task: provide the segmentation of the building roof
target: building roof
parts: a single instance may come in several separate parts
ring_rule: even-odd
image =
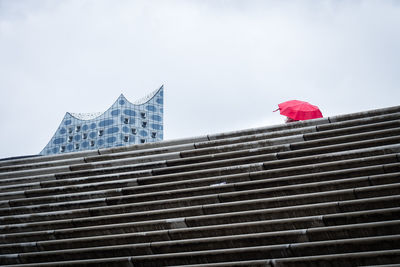
[[[101,112],[81,113],[76,113],[68,112],[69,114],[79,120],[91,120],[96,118],[104,114],[106,112]],[[161,88],[155,90],[144,97],[133,102],[132,105],[142,105],[146,103],[152,99],[159,91],[163,89],[163,86],[159,87]],[[115,103],[121,100],[121,99],[126,102],[130,103],[122,93],[119,98],[115,101]]]
[[[101,112],[85,113],[72,113],[70,112],[69,114],[77,119],[82,120],[91,120],[96,118],[102,115],[105,112]]]
[[[367,266],[400,263],[400,106],[318,119],[181,139],[49,156],[5,160],[0,162],[0,264],[20,266],[180,266],[353,266]]]

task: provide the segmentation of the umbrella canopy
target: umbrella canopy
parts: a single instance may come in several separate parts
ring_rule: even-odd
[[[295,100],[291,100],[278,104],[280,112],[280,114],[284,115],[294,120],[306,120],[310,119],[321,118],[323,117],[321,112],[318,107],[304,101]]]

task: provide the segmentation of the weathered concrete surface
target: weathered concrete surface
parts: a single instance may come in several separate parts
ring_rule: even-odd
[[[337,266],[391,264],[400,264],[400,106],[326,118],[146,144],[45,157],[32,157],[0,161],[0,264],[20,266],[152,266],[177,265],[200,266],[324,266],[328,263]]]

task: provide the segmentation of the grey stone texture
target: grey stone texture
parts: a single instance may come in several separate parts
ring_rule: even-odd
[[[394,266],[400,264],[400,106],[312,120],[166,141],[52,156],[32,157],[0,161],[0,265],[27,266],[269,266]]]

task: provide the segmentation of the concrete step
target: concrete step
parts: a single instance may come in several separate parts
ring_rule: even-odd
[[[398,264],[380,264],[378,265],[366,265],[363,267],[398,267]]]
[[[341,151],[358,149],[371,147],[375,147],[399,143],[399,136],[381,137],[375,139],[375,135],[373,140],[364,140],[341,144],[337,144],[305,148],[302,149],[297,147],[298,143],[294,143],[289,145],[282,145],[267,147],[263,147],[222,153],[199,156],[195,156],[173,160],[168,160],[167,165],[171,167],[174,166],[181,166],[185,164],[201,164],[208,163],[212,161],[217,161],[237,158],[252,157],[276,153],[276,157],[279,159],[284,158],[290,158],[317,154],[321,154]],[[270,160],[274,160],[273,156]]]
[[[203,188],[189,188],[181,192],[179,187],[175,188],[181,184],[187,187],[186,183],[173,183],[160,188],[156,186],[141,186],[127,187],[126,190],[108,190],[109,195],[105,195],[105,193],[96,191],[92,193],[90,201],[79,198],[79,196],[88,196],[84,194],[77,195],[75,194],[69,194],[62,196],[40,197],[24,199],[10,200],[4,202],[0,210],[0,214],[4,214],[16,212],[19,210],[27,210],[31,209],[32,212],[39,212],[41,208],[46,208],[50,210],[57,210],[58,205],[62,209],[71,209],[67,206],[75,207],[90,207],[94,205],[102,206],[154,200],[162,200],[168,198],[190,196],[194,194],[217,193],[255,189],[266,187],[288,185],[293,182],[295,185],[304,182],[316,182],[319,186],[318,179],[324,179],[329,180],[355,177],[355,175],[373,175],[400,171],[400,167],[399,163],[395,163],[382,166],[368,167],[357,169],[350,169],[316,174],[284,177],[285,178],[271,178],[266,180],[262,178],[270,171],[264,171],[242,175],[226,176],[216,177],[223,180],[223,184],[218,180],[203,179],[203,181],[195,180],[194,186],[203,186]],[[381,184],[396,182],[397,177],[396,173],[380,176],[372,182],[371,179],[364,178],[360,183],[366,185],[367,183],[374,184],[379,180]],[[136,180],[121,181],[111,182],[112,185],[125,185],[128,183],[138,184]],[[58,204],[50,204],[51,200],[62,202]],[[25,208],[8,208],[10,207],[25,206]],[[66,198],[73,201],[72,203],[66,202]],[[164,191],[172,188],[176,191]],[[43,203],[43,206],[31,204]],[[320,168],[324,168],[324,164],[320,164]],[[158,193],[150,193],[154,190],[158,191]],[[366,159],[360,160],[363,164]],[[255,180],[250,183],[245,181]],[[214,187],[212,182],[217,182]],[[289,190],[284,187],[281,190]],[[320,185],[325,186],[325,182]],[[330,182],[326,184],[330,187]],[[297,190],[296,186],[291,186]],[[340,181],[336,181],[338,182],[340,187]],[[112,198],[116,195],[120,196]],[[58,187],[57,190],[62,190]],[[111,183],[104,183],[106,185]]]
[[[142,150],[165,147],[198,142],[209,140],[216,140],[241,136],[246,135],[251,135],[274,131],[286,130],[312,126],[318,126],[321,130],[325,129],[319,125],[323,125],[336,124],[336,126],[328,126],[329,129],[359,125],[371,123],[372,120],[377,122],[391,120],[391,116],[395,117],[396,113],[400,112],[400,108],[395,107],[372,110],[365,112],[349,114],[320,119],[304,121],[288,124],[283,124],[243,130],[239,131],[235,131],[196,137],[171,140],[154,143],[149,143],[130,146],[125,147],[109,148],[91,151],[87,151],[63,154],[48,156],[18,159],[4,160],[0,161],[0,168],[8,166],[28,165],[30,164],[44,162],[53,162],[78,158],[89,157],[99,155],[115,154],[138,150]],[[345,124],[346,121],[354,121],[353,124]]]
[[[0,173],[6,172],[23,171],[35,169],[51,168],[56,167],[67,166],[75,164],[78,164],[85,163],[84,157],[77,157],[79,158],[63,159],[55,161],[48,161],[29,163],[23,163],[19,165],[12,165],[4,166],[0,167]],[[43,156],[39,156],[40,158]]]
[[[360,118],[367,118],[369,117],[382,115],[399,112],[400,108],[397,106],[392,106],[394,107],[389,107],[381,109],[377,109],[366,111],[359,112],[347,114],[333,116],[328,118],[330,122],[339,122],[343,121],[352,120]]]
[[[349,127],[343,127],[337,128],[335,123],[328,125],[332,128],[330,130],[327,124],[325,127],[322,124],[321,127],[317,126],[317,131],[315,132],[304,133],[304,140],[308,141],[320,139],[325,139],[331,137],[339,137],[339,136],[343,137],[349,135],[358,134],[362,134],[370,132],[373,132],[397,128],[400,126],[400,118],[398,118],[393,120],[376,122],[368,124],[362,123],[358,125],[345,125]],[[354,121],[347,121],[347,124],[354,123]],[[396,116],[400,116],[400,113],[397,113]],[[345,123],[340,123],[342,127]]]
[[[274,152],[285,151],[292,148],[285,147],[286,144],[297,143],[302,144],[305,140],[304,138],[305,134],[299,134],[301,135],[296,135],[278,138],[260,140],[215,146],[210,146],[206,145],[202,148],[197,146],[196,150],[181,151],[181,158],[196,157],[200,157],[197,159],[203,159],[199,156],[212,155],[216,155],[222,153],[254,149],[258,149],[263,148],[267,150],[263,153],[270,153]],[[341,134],[336,130],[331,130],[329,134],[336,136],[332,141],[330,136],[325,138],[326,145],[334,144],[335,142],[340,143],[348,143],[350,142],[377,138],[382,137],[397,136],[399,130],[396,122],[396,124],[389,127],[389,129],[377,130],[370,132],[363,132],[359,133],[355,132],[347,137],[347,135],[343,136],[337,136]],[[310,147],[319,147],[318,142],[314,142],[318,139],[323,139],[326,133],[322,132],[318,132],[313,136],[309,136],[309,139],[314,139],[304,142]],[[319,134],[321,138],[318,138]]]
[[[313,220],[297,220],[297,226],[303,223],[303,228],[298,228],[294,230],[275,231],[270,228],[272,222],[266,221],[202,227],[191,229],[162,230],[158,231],[134,233],[102,236],[42,241],[26,243],[17,243],[0,245],[0,249],[3,254],[10,254],[32,252],[55,251],[62,251],[70,249],[120,245],[145,243],[167,241],[182,241],[182,245],[193,247],[202,243],[203,246],[208,243],[214,244],[219,242],[224,243],[226,242],[240,244],[240,240],[246,240],[244,246],[252,245],[280,244],[282,243],[293,242],[293,238],[305,241],[317,241],[391,235],[396,234],[400,234],[400,220],[379,222],[351,224],[336,226],[325,226],[322,218],[314,217]],[[168,249],[178,249],[181,245],[177,242],[167,243],[163,242],[162,246],[168,246]],[[224,239],[220,240],[221,237],[225,237]],[[210,247],[213,245],[206,245]]]
[[[24,252],[33,251],[41,247],[47,247],[47,250],[52,250],[52,242],[56,243],[64,249],[72,248],[89,244],[94,244],[102,240],[109,240],[109,242],[117,242],[117,238],[121,237],[122,242],[128,237],[135,237],[141,240],[151,237],[153,241],[162,236],[175,239],[173,240],[199,238],[241,234],[250,233],[271,232],[303,229],[328,226],[341,226],[337,223],[351,224],[380,223],[379,220],[394,220],[399,218],[399,208],[389,209],[347,213],[343,214],[315,216],[285,219],[249,222],[220,225],[202,226],[193,228],[187,227],[184,221],[180,224],[185,228],[172,228],[171,223],[156,221],[149,221],[146,225],[154,225],[153,228],[145,228],[154,231],[148,232],[139,230],[139,227],[143,227],[143,223],[135,223],[128,225],[119,225],[119,229],[113,228],[110,233],[110,230],[102,231],[98,228],[97,236],[88,237],[89,233],[84,234],[75,231],[65,230],[56,231],[51,233],[47,232],[42,232],[19,234],[12,234],[4,235],[2,241],[3,245],[1,247],[17,246],[18,243],[27,243],[25,247],[19,246]],[[36,246],[32,244],[32,240],[37,241]],[[350,219],[344,223],[344,219]],[[355,216],[363,216],[361,218]]]
[[[164,168],[161,173],[165,172],[178,171],[184,171],[186,170],[220,166],[227,166],[236,164],[256,162],[270,159],[271,160],[278,158],[285,159],[292,158],[299,155],[299,153],[308,155],[313,154],[323,153],[328,151],[332,152],[336,150],[342,151],[346,149],[346,146],[335,145],[330,147],[326,147],[322,152],[320,149],[305,149],[305,151],[289,152],[284,152],[275,154],[259,155],[261,156],[244,157],[243,159],[225,160],[221,160],[221,161],[202,164],[190,164],[172,168]],[[94,183],[98,181],[107,181],[112,180],[114,181],[125,177],[129,177],[130,175],[125,173],[125,175],[114,174],[113,176],[101,175],[89,177],[85,179],[79,178],[64,179],[60,180],[55,180],[55,176],[51,177],[52,181],[47,181],[10,185],[6,185],[0,186],[0,192],[9,192],[34,189],[54,187],[61,185],[75,184],[90,183]],[[388,138],[378,139],[383,142],[375,141],[360,142],[353,143],[353,148],[366,147],[381,144],[397,143],[400,141],[400,137],[390,137]],[[136,175],[140,176],[141,174],[145,176],[150,175],[157,171],[156,170],[150,173],[145,171],[141,172],[135,172]],[[396,146],[392,146],[392,151],[400,151]],[[379,150],[380,148],[375,148],[375,150]]]
[[[353,127],[357,127],[361,125],[365,125],[388,121],[395,120],[399,119],[400,112],[396,112],[394,113],[390,113],[381,115],[377,115],[365,117],[349,119],[340,121],[336,121],[331,116],[330,121],[330,123],[317,125],[317,131],[321,131],[337,129]]]
[[[369,177],[370,184],[377,184],[394,183],[398,181],[399,173],[393,173],[383,174],[385,172],[382,165],[368,167],[351,169],[337,171],[316,173],[312,175],[302,175],[251,181],[249,180],[254,173],[239,176],[237,175],[233,177],[237,181],[231,180],[232,176],[216,177],[223,180],[210,180],[209,178],[201,179],[205,181],[194,180],[194,187],[184,187],[188,183],[181,182],[149,186],[133,187],[129,189],[123,190],[124,196],[120,197],[111,197],[107,198],[107,204],[118,204],[147,201],[159,199],[182,197],[196,195],[198,190],[204,194],[205,192],[226,191],[237,191],[266,188],[275,188],[275,190],[280,190],[279,187],[289,186],[295,187],[304,183],[319,183],[319,181],[324,181],[328,182],[339,178],[340,180],[336,180],[339,184],[342,179],[361,178],[357,175],[374,175]],[[400,163],[388,164],[394,167]],[[377,176],[374,174],[382,174]],[[153,188],[157,186],[155,191]],[[167,191],[163,190],[171,189]]]
[[[286,130],[305,127],[313,126],[325,123],[329,123],[328,118],[312,120],[299,122],[289,125],[282,124],[257,128],[231,132],[228,136],[225,137],[225,133],[178,139],[151,143],[139,144],[127,146],[101,149],[97,150],[61,154],[49,156],[33,157],[18,159],[4,160],[0,161],[0,168],[25,165],[44,162],[53,162],[78,158],[92,157],[93,161],[97,161],[96,158],[97,155],[120,154],[127,153],[134,151],[143,150],[143,153],[139,154],[141,156],[148,155],[152,155],[160,153],[164,153],[172,150],[168,150],[169,147],[181,146],[178,151],[184,150],[183,146],[188,145],[192,147],[194,143],[226,138],[252,134],[257,134],[266,132]]]
[[[57,241],[39,242],[35,244],[19,244],[0,246],[5,255],[0,256],[0,263],[4,263],[8,255],[18,253],[20,258],[23,257],[25,262],[46,262],[50,257],[52,261],[69,260],[75,260],[89,258],[97,258],[93,254],[97,253],[97,250],[104,252],[108,250],[118,253],[118,256],[131,256],[151,254],[157,254],[176,253],[214,249],[224,249],[274,245],[290,243],[313,242],[320,241],[329,236],[331,240],[338,240],[342,241],[347,239],[368,238],[397,235],[400,231],[400,221],[390,221],[392,222],[360,224],[347,226],[318,228],[286,231],[250,234],[252,233],[213,237],[211,232],[206,237],[190,239],[186,238],[182,240],[180,235],[170,236],[166,231],[162,232],[152,232],[147,236],[137,234],[133,234],[121,236],[111,236],[104,238],[73,240],[65,240],[64,242],[72,242],[66,247],[61,240]],[[123,250],[130,249],[133,245],[135,249],[135,254],[130,254]]]
[[[208,155],[204,160],[204,156],[181,159],[179,165],[187,164],[198,161],[199,162],[210,160],[219,160],[229,158],[246,157],[235,161],[252,162],[265,158],[270,160],[279,159],[284,159],[302,156],[306,156],[332,152],[381,146],[399,143],[400,137],[391,137],[381,138],[369,141],[361,141],[348,144],[327,146],[322,148],[315,148],[286,152],[279,152],[276,154],[253,156],[261,154],[270,153],[271,151],[262,148],[236,152],[231,152],[214,155]],[[3,192],[57,186],[57,185],[76,184],[81,183],[86,180],[79,178],[62,179],[65,177],[57,175],[51,174],[49,175],[45,175],[22,178],[17,178],[4,180],[0,180],[0,187]],[[131,173],[127,173],[110,175],[99,175],[87,177],[87,182],[95,182],[122,179]],[[229,163],[229,159],[218,163],[211,163],[214,164],[218,164],[222,166]],[[174,166],[178,165],[175,161],[171,161],[166,162],[168,166]],[[146,171],[142,174],[146,176]],[[147,176],[151,174],[147,172]]]
[[[291,129],[295,128],[304,127],[312,125],[325,125],[330,123],[343,122],[350,120],[362,119],[362,121],[357,121],[355,125],[360,125],[368,122],[368,118],[378,116],[382,116],[400,112],[399,106],[390,107],[381,109],[377,109],[368,111],[334,116],[327,118],[317,119],[305,121],[301,121],[284,125],[279,125],[263,127],[238,131],[227,132],[213,135],[208,135],[208,139],[212,140],[222,139],[246,135],[262,133],[268,131],[287,129]],[[328,122],[325,120],[328,119]]]
[[[128,166],[112,166],[112,163],[100,163],[96,164],[90,163],[77,165],[56,167],[24,171],[19,171],[4,173],[0,173],[0,179],[19,178],[29,176],[33,176],[44,175],[48,173],[57,173],[57,179],[70,178],[93,175],[104,174],[108,173],[127,172],[131,171],[140,170],[151,169],[165,166],[166,162],[165,159],[161,161],[134,164],[134,166],[126,165]],[[266,146],[285,143],[293,141],[299,141],[303,140],[301,136],[290,137],[292,139],[285,138],[277,140],[278,139],[271,140],[267,142],[265,141],[261,144],[257,143],[250,146],[252,149],[252,147],[261,145]],[[229,146],[224,149],[229,152],[235,149],[244,149],[247,147],[241,144],[240,146],[236,145],[236,147]],[[220,151],[215,151],[215,153],[220,153],[225,152],[222,150]],[[109,165],[105,168],[104,165]],[[96,168],[97,165],[100,169]]]
[[[305,183],[307,184],[282,185],[284,179],[288,183],[292,183],[293,177],[287,177],[283,179],[278,178],[279,181],[277,186],[274,185],[275,179],[234,183],[215,186],[205,186],[180,190],[159,191],[152,193],[134,193],[130,195],[114,197],[72,201],[68,202],[62,202],[51,204],[48,201],[41,205],[25,205],[22,207],[12,207],[0,208],[0,216],[5,216],[23,214],[29,214],[55,211],[79,209],[97,207],[109,207],[115,205],[163,200],[179,199],[198,196],[213,195],[217,194],[221,201],[241,195],[252,198],[251,196],[261,196],[259,198],[284,196],[308,193],[312,193],[349,188],[362,187],[373,185],[377,183],[381,185],[386,184],[395,183],[399,181],[400,173],[392,173],[382,175],[351,178],[325,181],[320,182],[316,181]],[[376,167],[380,172],[383,168]],[[400,168],[400,163],[395,164]],[[295,179],[298,183],[301,179]],[[373,174],[370,171],[369,175]]]
[[[90,169],[93,167],[88,164],[86,165],[89,170],[82,171],[74,169],[74,166],[65,166],[48,168],[23,171],[8,172],[0,174],[0,179],[5,179],[26,177],[33,176],[46,175],[51,173],[60,175],[56,177],[78,177],[86,175],[91,175],[111,173],[126,172],[142,170],[148,170],[154,168],[165,166],[165,161],[155,161],[157,162],[142,163],[123,166],[115,166],[107,167],[100,169]]]
[[[131,261],[131,257],[113,257],[111,258],[102,258],[86,260],[70,261],[65,261],[53,263],[39,263],[27,264],[23,264],[9,265],[11,266],[18,267],[16,266],[25,267],[50,267],[59,266],[59,267],[63,266],[86,267],[92,266],[93,267],[103,266],[114,267],[134,267],[132,262]]]
[[[191,216],[185,219],[185,224],[191,227],[196,227],[210,225],[228,224],[262,220],[271,220],[287,218],[300,217],[328,214],[335,214],[349,212],[363,211],[394,208],[400,205],[393,202],[398,200],[398,196],[385,196],[359,200],[351,200],[337,201],[296,206],[275,208],[223,213],[197,216]],[[177,218],[187,217],[185,215]]]
[[[238,184],[239,182],[241,184],[241,188],[245,189],[248,181],[249,189],[253,188],[252,184],[260,183],[260,187],[277,186],[323,181],[373,175],[396,172],[398,167],[399,163],[391,163],[393,164],[379,165],[370,165],[366,167],[346,168],[341,168],[338,170],[323,171],[309,174],[296,175],[292,176],[263,179],[259,172],[253,172],[247,173],[194,179],[190,180],[176,181],[157,184],[140,185],[136,187],[124,188],[122,190],[123,195],[129,196],[134,195],[147,193],[151,197],[160,192],[178,190],[189,190],[193,188],[206,187],[229,187],[234,183],[236,188],[240,188]],[[26,205],[32,203],[21,200],[20,205]],[[108,198],[108,200],[116,200],[120,198]],[[395,182],[397,177],[394,173],[395,177],[391,180]]]
[[[270,216],[267,210],[263,210],[240,213],[230,213],[224,214],[223,220],[219,221],[217,216],[212,215],[198,216],[183,218],[124,223],[108,225],[100,225],[96,226],[44,231],[13,233],[7,233],[0,236],[0,244],[23,243],[30,243],[34,241],[38,241],[68,239],[74,239],[112,235],[120,235],[132,233],[140,233],[152,231],[168,230],[174,235],[188,235],[194,238],[204,236],[198,233],[213,231],[220,234],[223,233],[229,234],[233,231],[242,231],[239,229],[246,229],[246,231],[269,231],[279,231],[300,229],[325,226],[338,226],[342,225],[396,220],[400,218],[400,207],[395,208],[389,208],[361,211],[337,213],[321,215],[319,214],[306,217],[280,218],[275,216],[274,219],[262,220]],[[206,219],[212,219],[208,225]],[[318,209],[320,205],[312,205]],[[263,226],[261,230],[259,225]]]
[[[254,210],[288,208],[296,206],[311,206],[321,203],[330,203],[333,201],[338,201],[362,199],[373,199],[385,196],[392,200],[396,199],[400,186],[399,184],[389,184],[391,185],[373,186],[365,188],[339,190],[309,194],[250,200],[245,200],[233,202],[219,202],[218,196],[205,196],[182,199],[169,202],[165,201],[144,202],[144,203],[120,205],[104,208],[96,208],[73,210],[66,212],[54,212],[9,216],[5,216],[0,218],[1,223],[0,234],[30,231],[57,229],[99,225],[151,220],[178,218],[190,216],[221,214],[236,212],[244,212]],[[372,206],[374,202],[369,202],[365,201],[360,203],[362,210],[393,207],[385,201],[382,203],[378,202],[377,206]],[[353,211],[354,206],[353,203],[347,205],[345,201],[340,207],[341,211]],[[332,208],[333,213],[338,212],[336,205],[328,205],[325,209]],[[365,203],[370,203],[371,207],[364,207]],[[311,214],[304,214],[298,216],[308,216]],[[185,205],[180,206],[181,202]]]
[[[0,167],[24,165],[45,162],[53,162],[72,159],[77,158],[81,158],[90,157],[98,155],[103,155],[117,153],[121,153],[129,151],[134,151],[143,150],[143,155],[150,155],[156,153],[160,149],[164,151],[168,150],[168,147],[173,146],[177,146],[181,145],[192,144],[196,142],[200,142],[204,141],[209,140],[207,136],[197,136],[199,137],[182,138],[173,140],[169,140],[158,142],[130,145],[130,146],[107,148],[96,150],[69,153],[46,156],[32,157],[20,159],[2,160],[0,162]]]
[[[365,150],[335,153],[324,155],[318,155],[303,159],[308,161],[296,160],[291,160],[283,161],[281,166],[278,161],[263,163],[262,166],[258,163],[246,165],[228,167],[171,174],[138,178],[137,181],[140,186],[144,185],[157,184],[168,182],[198,179],[208,177],[249,172],[256,172],[251,179],[263,179],[280,177],[319,172],[324,171],[329,171],[348,168],[362,167],[372,165],[395,163],[397,162],[397,158],[395,154],[355,159],[346,159],[344,158],[357,157],[371,155],[370,153],[385,153],[385,150],[380,149],[374,150],[365,149]],[[316,161],[325,163],[302,165],[308,163]],[[287,166],[299,164],[300,166],[287,167]],[[391,148],[386,152],[390,153]],[[340,160],[341,158],[345,160]]]
[[[26,183],[29,181],[36,181],[31,178],[26,179],[18,178],[14,179],[0,180],[3,190],[9,191],[13,190],[12,186],[6,187],[10,184],[14,184],[15,191],[18,187],[17,182],[24,182],[24,186],[18,190],[32,188],[37,188],[42,185],[46,185],[46,179],[53,181],[56,179],[64,179],[67,177],[83,175],[95,175],[101,173],[106,173],[122,171],[122,172],[169,166],[185,165],[177,168],[193,169],[200,168],[202,169],[220,166],[226,166],[230,164],[248,163],[255,162],[262,160],[273,160],[280,156],[281,158],[305,155],[308,153],[324,153],[336,151],[341,151],[345,150],[347,146],[333,145],[320,149],[317,148],[301,151],[297,153],[287,152],[278,153],[277,155],[259,155],[267,152],[287,150],[288,147],[268,151],[264,149],[253,150],[247,150],[235,152],[230,152],[214,155],[195,157],[187,159],[180,159],[163,161],[138,163],[133,166],[125,167],[110,167],[112,163],[107,162],[96,165],[89,164],[61,167],[57,167],[57,172],[69,169],[73,172],[62,173],[50,175],[41,175],[33,177],[41,182]],[[384,137],[400,130],[394,129],[390,129],[373,133],[368,133],[363,135],[375,138],[375,134],[381,137],[376,143],[372,141],[368,142],[356,142],[346,149],[351,149],[398,143],[399,136],[384,138]],[[302,142],[299,144],[291,144],[291,148],[295,150],[304,147],[312,147],[319,142]],[[130,160],[123,160],[124,164],[143,161],[136,159]],[[101,170],[77,171],[81,168],[91,168],[89,169],[103,168]],[[44,170],[39,169],[38,172],[54,171],[52,167]],[[198,163],[211,160],[219,160],[218,162]],[[171,158],[180,157],[175,152]],[[229,159],[240,157],[232,163]],[[330,138],[329,142],[334,142],[335,138]],[[14,172],[13,174],[17,175],[22,172]],[[195,164],[187,164],[191,162],[198,162]],[[226,158],[229,160],[220,160]],[[174,171],[173,167],[170,171]],[[5,173],[3,176],[9,174]],[[357,136],[361,139],[361,136]],[[315,143],[314,145],[309,143]],[[116,162],[113,163],[118,165]]]
[[[297,153],[287,152],[277,152],[279,153],[253,156],[246,156],[235,159],[229,159],[212,162],[186,164],[170,167],[168,160],[166,163],[168,167],[161,167],[152,171],[153,176],[176,173],[193,171],[196,170],[202,170],[223,167],[256,163],[261,162],[271,162],[271,165],[279,165],[284,163],[286,161],[279,161],[276,159],[283,159],[294,158]],[[326,161],[327,155],[315,156],[328,152],[332,152],[333,157],[337,155],[345,159],[344,155],[349,154],[349,157],[354,157],[355,153],[361,156],[369,151],[386,151],[380,147],[371,147],[355,149],[350,151],[343,146],[336,145],[335,147],[325,148],[321,150],[317,149],[308,149],[303,157],[300,157],[295,160],[291,160],[294,162],[301,162],[301,164],[308,164],[308,161],[319,158]],[[396,137],[390,142],[395,144],[393,145],[384,146],[391,149],[391,153],[399,153],[399,147],[398,142],[400,138]],[[374,142],[370,142],[369,146],[375,146]],[[336,151],[340,152],[346,150],[342,153],[335,153]],[[365,148],[365,151],[360,150]]]
[[[65,250],[63,254],[48,252],[10,254],[6,257],[0,257],[2,264],[11,264],[43,262],[87,259],[100,257],[105,258],[130,256],[134,266],[156,266],[177,265],[207,263],[232,261],[255,260],[265,259],[265,257],[272,259],[295,257],[300,257],[346,253],[369,252],[375,252],[385,250],[398,250],[400,245],[400,235],[391,235],[393,236],[371,237],[325,241],[294,243],[287,245],[273,245],[233,248],[225,248],[212,250],[192,251],[159,254],[157,245],[161,244],[155,241],[154,246],[147,245],[131,245],[108,247],[90,248],[74,250]],[[230,243],[220,243],[228,247]],[[188,250],[190,248],[181,246],[180,248]],[[153,251],[157,254],[152,255]]]
[[[235,266],[236,267],[252,266],[273,267],[293,267],[324,266],[328,263],[332,266],[370,266],[391,267],[397,266],[400,261],[400,250],[377,250],[379,251],[365,252],[360,252],[314,256],[282,258],[273,259],[253,260],[246,261],[240,260],[232,262],[190,264],[191,265],[185,264],[185,266],[190,267],[208,266],[225,267]],[[57,262],[57,266],[96,266],[134,267],[132,257],[114,257],[112,258],[107,258],[84,260]],[[54,266],[54,263],[36,263],[32,264],[22,264],[14,265],[12,266],[29,267],[43,267]],[[150,262],[145,262],[141,261],[140,265],[136,264],[135,266],[159,266]],[[181,265],[173,265],[176,266],[183,266]]]
[[[215,143],[215,144],[210,141],[205,142],[204,145],[197,143],[193,144],[196,148],[200,148],[202,146],[210,147],[211,146],[229,144],[233,144],[246,142],[270,138],[286,136],[292,135],[298,133],[314,132],[316,128],[314,127],[307,127],[305,128],[297,129],[293,129],[280,132],[273,132],[256,135],[252,135],[247,137],[242,137],[238,139],[232,138],[224,139],[218,141],[223,141],[226,143]],[[375,130],[388,128],[395,127],[399,122],[387,122],[389,123],[381,124],[369,127],[369,129]],[[394,117],[392,113],[389,118],[379,118],[378,123],[386,120],[400,119],[400,114],[396,114],[398,115]],[[355,130],[352,132],[361,132],[366,131],[368,125],[364,125],[363,127],[359,127],[354,129],[363,128],[362,130]],[[96,156],[96,160],[90,160],[89,158],[85,158],[85,162],[91,162],[97,160],[102,160],[102,156]],[[188,153],[195,153],[196,150],[192,150],[192,152],[188,151],[180,153],[185,157]],[[119,155],[113,155],[114,159],[119,158]],[[339,135],[341,132],[335,132],[334,135]],[[123,155],[127,157],[132,155],[126,154]],[[112,159],[106,157],[107,160]]]
[[[263,259],[274,259],[294,257],[302,257],[298,254],[305,254],[304,256],[313,256],[317,255],[326,256],[330,254],[350,253],[375,252],[379,252],[385,250],[385,246],[379,247],[381,243],[387,241],[386,246],[394,245],[389,250],[397,250],[396,255],[397,259],[399,254],[397,247],[396,237],[384,238],[379,237],[377,238],[363,238],[351,240],[337,241],[314,242],[285,245],[265,246],[261,247],[245,248],[203,251],[199,252],[193,252],[153,255],[149,255],[132,257],[131,260],[135,266],[154,266],[179,265],[198,264],[213,263],[231,261],[256,260]],[[303,248],[305,248],[316,253],[315,255],[310,255],[306,253]],[[388,257],[393,257],[393,253],[387,253]],[[373,256],[379,255],[381,253],[375,253]]]
[[[307,264],[322,264],[317,257],[328,256],[339,263],[343,253],[357,255],[357,261],[367,253],[400,249],[400,195],[400,106],[390,108],[301,122],[236,131],[157,143],[92,151],[88,154],[63,155],[55,158],[23,158],[0,161],[0,264],[27,264],[72,265],[117,264],[139,266],[155,266],[193,264],[218,264],[225,267],[236,260],[238,266],[251,263],[277,265],[277,261]],[[309,258],[313,256],[315,261],[302,262],[299,258]],[[377,262],[366,261],[370,266]]]
[[[331,144],[339,142],[348,142],[378,136],[382,137],[395,135],[397,133],[396,129],[389,129],[400,125],[400,121],[395,121],[383,122],[375,124],[359,126],[348,129],[330,130],[321,133],[303,134],[291,137],[277,138],[269,139],[262,142],[256,142],[263,146],[267,146],[283,144],[295,141],[311,140],[346,134],[346,136],[340,138],[336,136],[333,140],[327,139]],[[150,160],[157,160],[161,163],[164,160],[185,157],[185,154],[176,152],[155,156],[147,157],[139,159],[132,158],[126,159],[121,159],[105,161],[98,163],[85,163],[66,166],[49,167],[38,169],[31,169],[19,171],[14,170],[10,172],[0,173],[0,179],[6,177],[21,177],[44,174],[66,172],[89,169],[123,166],[129,164],[137,164],[141,163],[151,165]],[[212,153],[220,153],[227,150],[214,145],[209,142],[205,142],[203,147],[216,146],[211,150],[207,150],[207,154]],[[240,149],[244,149],[250,145],[245,143],[241,146],[228,146],[231,151],[235,147]],[[197,152],[187,152],[205,155],[204,151],[197,149]],[[375,130],[371,133],[358,134],[361,132],[369,130]],[[202,148],[201,144],[195,144],[197,148]],[[310,147],[315,142],[311,142],[308,146]],[[228,141],[224,140],[226,143],[230,143]],[[244,142],[248,140],[247,139],[242,141]]]
[[[147,162],[157,160],[161,160],[178,155],[180,151],[191,150],[195,149],[194,144],[185,144],[183,145],[177,145],[169,147],[164,147],[162,146],[158,148],[136,150],[125,152],[116,153],[110,154],[98,154],[90,156],[80,158],[76,158],[54,161],[45,161],[37,163],[25,164],[8,166],[0,167],[0,172],[19,171],[26,170],[39,169],[51,167],[66,166],[78,165],[88,163],[103,161],[110,161],[124,159],[135,159],[139,162]],[[165,158],[162,157],[166,154]]]
[[[33,164],[37,163],[39,164],[43,162],[47,162],[60,161],[77,158],[82,158],[86,156],[99,154],[97,150],[93,150],[91,151],[86,151],[70,153],[53,155],[51,156],[39,156],[23,158],[13,159],[8,160],[6,159],[4,160],[0,160],[0,167],[4,167],[19,166],[29,164]]]
[[[286,138],[290,139],[290,136],[302,136],[305,141],[313,140],[325,138],[330,137],[335,137],[349,135],[359,133],[357,134],[368,132],[382,130],[399,127],[399,119],[397,116],[397,119],[389,121],[378,122],[370,124],[366,124],[360,123],[362,121],[357,121],[360,125],[343,128],[337,126],[339,125],[333,125],[332,129],[325,128],[321,128],[318,132],[318,126],[307,127],[294,130],[279,131],[277,132],[243,136],[239,138],[229,138],[212,141],[208,141],[200,143],[196,143],[195,146],[198,149],[206,148],[211,147],[216,147],[234,144],[251,142],[261,140],[268,140],[272,139],[283,140]],[[341,122],[336,124],[342,124]]]
[[[380,251],[347,253],[341,254],[333,254],[317,256],[297,257],[261,260],[247,261],[202,264],[184,265],[187,267],[197,267],[202,266],[206,267],[213,266],[219,267],[240,266],[251,266],[274,267],[297,267],[320,266],[348,266],[383,267],[398,267],[400,263],[400,250],[378,250]],[[113,261],[110,258],[109,261]],[[386,264],[388,263],[394,263],[392,264]]]

